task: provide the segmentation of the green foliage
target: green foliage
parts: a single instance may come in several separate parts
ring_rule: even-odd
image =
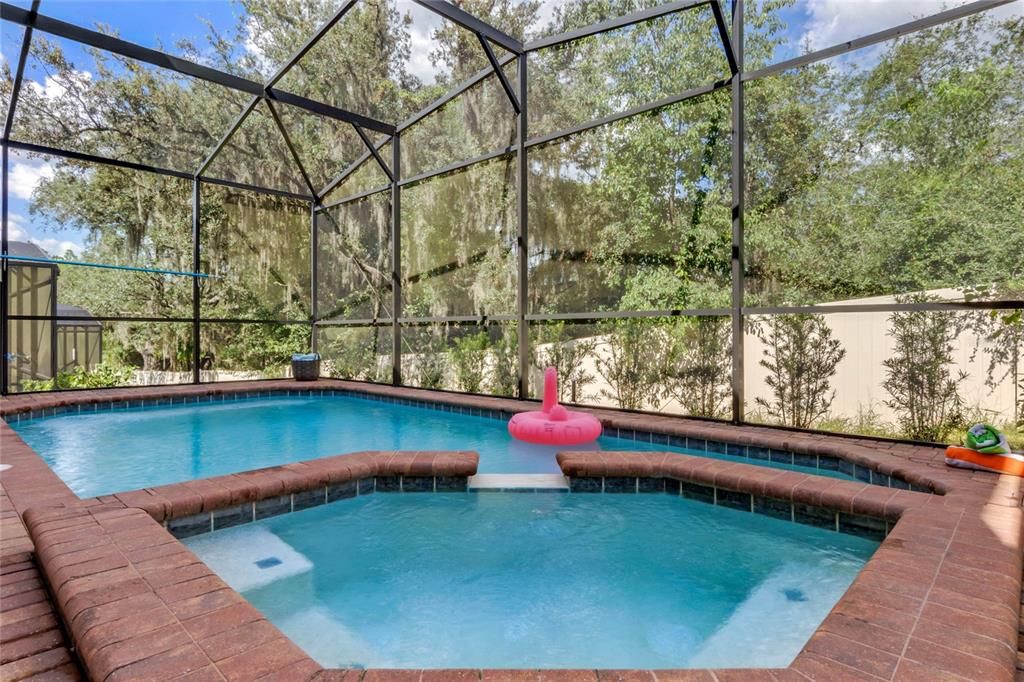
[[[518,393],[519,369],[518,340],[514,329],[503,329],[497,342],[491,347],[492,363],[492,368],[489,385],[489,392],[496,395],[509,396],[514,396]]]
[[[816,424],[816,428],[826,431],[830,431],[886,438],[899,438],[900,434],[896,426],[886,421],[870,406],[859,405],[856,415],[851,416],[843,416],[829,415],[823,418]]]
[[[807,429],[827,415],[835,395],[830,383],[838,365],[846,354],[839,341],[833,338],[831,329],[822,316],[799,314],[768,317],[758,329],[759,335],[766,346],[759,364],[769,372],[765,381],[772,391],[772,399],[757,398],[756,403],[766,410],[770,417],[785,425]]]
[[[968,325],[978,336],[978,347],[975,351],[984,350],[989,360],[986,370],[986,385],[993,390],[1005,382],[1009,382],[1013,389],[1013,423],[1019,426],[1024,426],[1024,310],[995,310],[979,313],[968,320]],[[1001,292],[1019,296],[1022,290],[1016,289],[1011,292]]]
[[[309,352],[310,342],[310,328],[297,325],[253,324],[225,325],[210,324],[201,326],[201,344],[205,351],[202,359],[210,368],[229,371],[260,371],[269,376],[279,375],[290,365],[292,353]]]
[[[731,394],[731,340],[730,317],[699,317],[679,320],[667,328],[667,348],[661,373],[663,380],[663,398],[676,400],[689,415],[719,418],[726,416],[729,410],[728,400]]]
[[[458,339],[450,353],[451,362],[455,373],[456,386],[460,390],[471,393],[481,393],[486,376],[486,364],[489,342],[487,333],[483,331],[464,336]]]
[[[886,403],[897,415],[902,435],[911,439],[935,442],[942,442],[952,430],[965,426],[963,402],[959,393],[958,383],[968,376],[960,371],[956,377],[952,372],[954,343],[962,330],[955,314],[935,311],[907,311],[893,313],[890,317],[890,331],[894,346],[892,356],[883,363],[886,369],[886,379],[883,385],[890,397]],[[912,301],[924,301],[919,296]]]
[[[418,348],[410,367],[408,368],[409,376],[413,385],[423,388],[440,389],[445,387],[449,364],[449,354],[446,347],[446,342],[441,329],[431,329],[426,342]]]
[[[868,63],[821,64],[752,83],[746,100],[748,197],[746,218],[749,303],[760,304],[815,302],[952,287],[971,287],[1021,279],[1024,262],[1008,255],[1024,251],[1024,233],[1019,229],[1024,203],[1022,136],[1013,132],[1024,123],[1024,114],[1014,93],[1021,89],[1024,60],[1020,46],[1020,19],[1001,23],[981,14],[971,18],[912,34],[888,45],[875,62],[854,52]]]
[[[601,389],[602,396],[612,400],[621,408],[638,410],[648,403],[657,400],[659,375],[656,370],[662,355],[664,343],[657,327],[649,321],[635,318],[626,318],[601,324],[605,339],[604,348],[598,348],[596,355],[596,369],[609,385],[609,389]]]
[[[442,350],[427,350],[418,357],[413,367],[413,384],[421,388],[436,389],[444,389],[448,363],[448,354]]]
[[[539,327],[533,354],[533,363],[535,368],[542,370],[550,366],[556,369],[558,377],[558,400],[574,403],[582,403],[584,399],[584,389],[595,381],[596,377],[585,369],[584,362],[595,354],[596,342],[591,338],[571,338],[565,321],[557,321]],[[545,345],[543,349],[536,346]]]
[[[324,361],[324,368],[331,377],[362,380],[380,380],[379,361],[379,341],[380,329],[376,327],[369,328],[320,328],[319,352]]]
[[[55,379],[41,380],[26,380],[22,382],[22,389],[26,391],[46,391],[51,390],[104,388],[128,385],[133,370],[126,367],[116,367],[101,363],[88,371],[83,367],[79,366],[68,372],[60,371]]]

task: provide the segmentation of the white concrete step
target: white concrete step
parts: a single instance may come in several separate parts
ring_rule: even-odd
[[[561,474],[478,474],[468,478],[468,490],[479,492],[493,491],[504,492],[567,492],[569,488],[566,477]]]

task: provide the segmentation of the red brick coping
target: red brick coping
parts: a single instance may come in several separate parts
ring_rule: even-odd
[[[172,672],[204,679],[487,680],[747,680],[770,679],[867,680],[1013,680],[1024,538],[1020,478],[946,469],[939,448],[840,438],[594,409],[607,425],[838,456],[902,476],[945,494],[932,495],[716,460],[657,453],[563,453],[559,459],[570,479],[599,479],[603,490],[624,478],[659,479],[712,488],[716,497],[736,493],[822,507],[856,515],[884,517],[895,523],[879,549],[787,670],[697,671],[499,671],[493,670],[323,671],[152,518],[132,505],[146,504],[155,517],[234,503],[241,496],[301,487],[297,480],[313,480],[327,488],[343,466],[354,477],[373,455],[355,454],[352,467],[341,457],[302,463],[208,480],[83,501],[78,500],[5,423],[0,426],[3,461],[16,465],[0,477],[12,502],[27,523],[44,574],[92,679],[163,679]],[[157,396],[297,388],[293,382],[256,382],[245,385],[187,387],[13,397],[0,400],[0,412],[50,408],[75,400],[106,402],[119,395],[132,401]],[[350,390],[490,409],[514,410],[533,403],[322,380],[309,388]],[[392,461],[409,475],[430,457],[436,467],[439,455],[404,455]]]
[[[237,505],[381,476],[446,477],[463,479],[477,470],[476,453],[356,453],[128,493],[90,506],[79,505],[29,509],[23,515],[48,585],[85,668],[94,680],[170,679],[186,673],[199,674],[201,679],[250,680],[273,674],[276,680],[304,679],[322,669],[155,521]]]

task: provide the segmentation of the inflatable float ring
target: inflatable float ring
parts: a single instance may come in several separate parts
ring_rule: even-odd
[[[569,411],[557,403],[557,373],[553,367],[548,367],[545,371],[544,392],[542,410],[517,413],[508,422],[509,433],[516,439],[530,443],[555,446],[578,445],[593,441],[601,435],[602,427],[598,419],[588,414]]]

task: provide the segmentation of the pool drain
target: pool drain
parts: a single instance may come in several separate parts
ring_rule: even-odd
[[[783,593],[788,601],[793,602],[806,602],[808,599],[803,590],[795,588],[785,588]]]

